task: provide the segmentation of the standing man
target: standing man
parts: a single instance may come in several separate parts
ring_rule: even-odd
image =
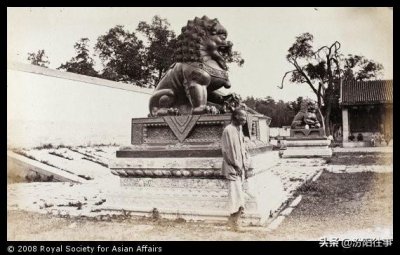
[[[221,139],[222,152],[223,158],[222,171],[224,175],[229,181],[230,216],[229,221],[236,230],[239,226],[238,223],[240,217],[244,210],[245,200],[243,188],[243,184],[248,157],[247,151],[245,147],[244,138],[242,127],[246,122],[247,118],[247,113],[241,109],[235,109],[232,113],[231,123],[225,127]]]

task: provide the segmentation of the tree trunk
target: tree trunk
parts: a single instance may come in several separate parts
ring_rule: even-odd
[[[321,98],[320,94],[321,96],[322,83],[319,83],[318,90],[317,98],[318,102],[317,100],[318,106],[318,108],[321,108]]]
[[[332,58],[330,58],[331,54],[331,48],[329,48],[329,52],[326,56],[327,62],[327,67],[328,83],[328,87],[326,90],[326,95],[327,107],[325,121],[325,131],[327,136],[331,135],[331,124],[330,117],[332,109],[332,105],[333,89],[333,77],[332,73],[331,64]]]
[[[326,101],[327,106],[325,115],[325,131],[327,136],[331,135],[331,123],[330,118],[332,106],[331,97],[330,93],[328,96],[327,94],[327,103]]]

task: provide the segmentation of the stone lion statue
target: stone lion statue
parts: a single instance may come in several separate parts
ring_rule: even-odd
[[[306,116],[305,120],[306,126],[307,124],[309,128],[320,128],[321,126],[316,114],[317,108],[317,104],[316,106],[315,102],[310,101],[308,104],[308,107]]]
[[[320,128],[321,126],[316,114],[317,107],[315,103],[315,102],[308,100],[303,100],[301,103],[300,110],[296,115],[293,120],[291,126],[291,128],[296,129]]]
[[[218,89],[231,87],[228,77],[227,66],[224,59],[228,55],[232,53],[232,43],[226,40],[227,32],[217,19],[209,19],[206,15],[201,18],[196,17],[194,20],[189,20],[186,26],[182,27],[182,32],[177,39],[177,47],[174,53],[174,63],[162,78],[158,84],[153,94],[150,99],[149,105],[150,115],[154,116],[188,114],[198,114],[209,113],[216,110],[214,105],[222,105],[233,95],[223,95]]]

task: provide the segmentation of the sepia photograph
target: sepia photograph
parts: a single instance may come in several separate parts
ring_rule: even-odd
[[[324,247],[354,248],[377,247],[383,251],[393,243],[393,7],[7,7],[7,241],[312,241],[323,251]],[[69,246],[65,244],[58,246],[8,246],[8,252],[77,253],[107,253],[164,252],[162,245]]]

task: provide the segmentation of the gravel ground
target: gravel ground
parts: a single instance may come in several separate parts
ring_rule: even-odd
[[[372,165],[388,165],[393,164],[393,153],[375,152],[335,152],[333,156],[328,161],[330,165],[339,165],[356,166],[361,165],[359,166]]]
[[[331,236],[338,237],[350,236],[355,237],[372,237],[391,238],[393,226],[393,180],[392,173],[373,173],[369,172],[355,173],[332,173],[324,171],[317,181],[308,183],[296,192],[304,197],[301,202],[276,230],[269,232],[260,228],[248,229],[244,232],[233,232],[223,224],[208,224],[196,222],[181,222],[164,220],[154,221],[147,218],[126,218],[122,217],[101,221],[85,218],[64,218],[23,211],[8,210],[7,215],[8,222],[7,233],[7,240],[166,240],[237,240],[241,241],[252,240],[319,240],[323,237]]]
[[[300,240],[319,240],[324,237],[351,238],[364,237],[389,238],[393,238],[393,177],[392,173],[376,173],[370,172],[348,173],[332,173],[324,171],[316,182],[306,184],[298,190],[298,194],[302,195],[303,199],[297,207],[273,234],[277,239]]]

